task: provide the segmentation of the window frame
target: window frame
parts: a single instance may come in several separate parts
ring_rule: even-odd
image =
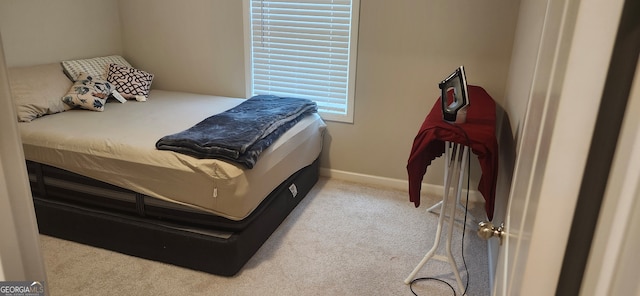
[[[348,72],[347,85],[346,110],[346,114],[342,114],[325,112],[320,111],[319,113],[324,120],[348,123],[354,123],[355,92],[356,72],[359,24],[360,0],[351,0],[351,21],[349,43]],[[251,0],[243,0],[244,45],[245,65],[245,97],[251,97],[253,88],[252,42],[251,21]]]

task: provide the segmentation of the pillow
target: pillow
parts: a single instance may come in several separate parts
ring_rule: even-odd
[[[129,67],[131,66],[122,56],[116,55],[110,55],[112,56],[99,57],[88,59],[62,61],[61,63],[67,76],[74,82],[81,72],[86,73],[96,79],[107,80],[107,73],[109,65],[113,63]]]
[[[114,88],[108,81],[95,78],[88,74],[83,72],[81,72],[73,86],[71,87],[66,95],[61,98],[63,102],[71,106],[94,111],[104,111],[104,106],[109,96],[112,92]]]
[[[115,89],[124,97],[128,99],[146,100],[148,96],[150,88],[154,75],[141,70],[116,64],[110,64],[108,71],[107,80],[114,85]],[[142,97],[144,98],[137,98]]]
[[[64,95],[72,84],[67,78],[63,72],[59,63],[38,65],[25,67],[14,67],[8,69],[8,75],[11,92],[14,105],[17,115],[17,120],[23,122],[29,122],[39,117],[49,114],[53,114],[65,111],[72,108],[60,101],[60,97]]]

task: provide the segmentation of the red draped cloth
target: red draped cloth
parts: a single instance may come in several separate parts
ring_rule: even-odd
[[[478,158],[482,173],[478,186],[479,192],[483,195],[487,217],[491,220],[493,216],[498,167],[498,146],[495,133],[496,125],[496,107],[495,102],[491,97],[482,87],[469,85],[468,90],[469,104],[465,123],[455,124],[443,121],[440,97],[436,102],[424,121],[413,143],[407,166],[409,185],[409,193],[410,201],[414,203],[417,208],[420,204],[420,194],[422,181],[428,167],[435,158],[441,156],[445,150],[445,141],[457,143],[468,146]]]

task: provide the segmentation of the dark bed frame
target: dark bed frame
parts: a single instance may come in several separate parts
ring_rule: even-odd
[[[319,165],[317,160],[310,165],[296,172],[269,194],[257,208],[244,220],[234,221],[207,213],[170,209],[150,203],[150,197],[57,168],[27,160],[27,165],[39,230],[43,234],[134,256],[224,276],[233,276],[241,269],[317,182],[319,173]]]

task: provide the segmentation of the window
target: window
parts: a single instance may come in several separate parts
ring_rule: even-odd
[[[247,35],[247,66],[248,88],[247,93],[251,95],[268,94],[312,99],[317,102],[319,111],[324,119],[347,122],[353,122],[353,110],[357,32],[359,0],[246,0],[245,5],[248,16],[245,31]]]

